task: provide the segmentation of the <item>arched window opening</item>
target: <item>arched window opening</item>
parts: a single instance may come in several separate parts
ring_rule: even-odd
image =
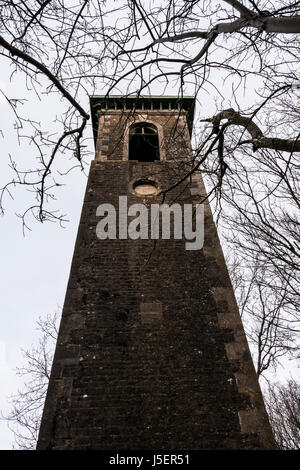
[[[159,148],[158,133],[157,128],[153,125],[144,121],[143,123],[134,124],[130,127],[129,136],[129,160],[136,160],[140,161],[149,162],[159,160]]]

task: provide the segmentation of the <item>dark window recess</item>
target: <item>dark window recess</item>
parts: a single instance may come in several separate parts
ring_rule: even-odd
[[[131,126],[129,133],[129,160],[136,160],[148,162],[152,161],[159,160],[159,148],[158,133],[157,129],[154,125],[147,123],[139,123]]]

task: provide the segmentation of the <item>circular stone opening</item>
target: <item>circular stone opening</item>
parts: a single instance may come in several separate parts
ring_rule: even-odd
[[[147,180],[142,180],[144,181],[139,181],[135,183],[134,182],[133,188],[135,193],[139,196],[147,196],[157,194],[157,188],[154,182]]]

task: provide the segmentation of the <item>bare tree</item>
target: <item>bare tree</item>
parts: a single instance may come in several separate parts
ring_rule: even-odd
[[[233,256],[229,251],[228,264],[240,311],[248,339],[250,343],[258,377],[263,378],[269,381],[272,374],[280,364],[280,360],[283,356],[287,359],[294,359],[298,357],[300,352],[299,335],[299,320],[293,308],[291,309],[289,303],[288,285],[277,286],[272,284],[273,278],[265,272],[264,266],[258,263],[240,265],[245,260],[236,249]]]
[[[295,449],[300,449],[300,386],[298,382],[290,378],[286,384],[273,384],[269,386],[268,392],[265,398],[271,425],[273,429],[274,435],[279,448],[284,450]]]
[[[261,374],[278,361],[279,357],[287,352],[291,356],[297,356],[299,349],[300,318],[299,285],[300,238],[299,225],[299,165],[297,152],[262,148],[253,150],[253,142],[243,144],[244,126],[234,123],[235,132],[231,134],[223,148],[221,160],[226,169],[214,201],[220,229],[224,239],[231,271],[238,271],[234,276],[240,307],[250,340],[256,344],[257,372]],[[293,122],[298,122],[299,115],[294,96],[286,96],[278,100],[274,109],[270,109],[268,128],[274,132],[278,126],[276,119],[282,119],[283,125],[293,127]],[[212,188],[220,183],[220,156],[211,154],[211,162],[206,162],[207,182]],[[286,117],[285,113],[288,102],[292,105]],[[234,122],[237,115],[233,114]],[[214,164],[215,171],[211,171]]]
[[[106,93],[139,94],[151,91],[154,85],[159,87],[162,93],[169,88],[176,89],[179,97],[188,90],[197,94],[201,104],[207,93],[214,93],[218,108],[226,101],[238,107],[236,111],[221,110],[212,119],[214,132],[201,143],[199,151],[217,133],[215,146],[219,145],[220,177],[228,165],[221,157],[221,147],[231,124],[242,126],[251,137],[239,141],[238,145],[252,145],[256,148],[267,148],[295,152],[298,148],[297,135],[286,136],[282,129],[283,137],[267,135],[253,120],[268,115],[267,106],[291,90],[297,81],[298,41],[296,34],[300,32],[299,1],[248,1],[226,0],[216,2],[173,0],[144,2],[140,0],[119,0],[113,3],[94,0],[82,0],[78,2],[66,2],[62,0],[29,1],[19,0],[13,2],[5,0],[1,3],[0,18],[0,55],[11,64],[11,75],[22,74],[27,85],[43,101],[45,95],[59,94],[63,99],[62,114],[56,120],[55,133],[44,130],[30,115],[22,116],[19,111],[26,98],[5,97],[16,117],[16,128],[20,139],[27,139],[36,150],[36,169],[20,167],[13,156],[10,163],[14,176],[3,188],[1,206],[3,211],[5,197],[12,194],[13,189],[20,185],[34,190],[36,201],[23,215],[24,224],[26,215],[32,214],[40,220],[64,220],[63,216],[52,209],[46,209],[61,184],[61,171],[56,165],[59,154],[69,152],[74,156],[80,169],[84,168],[84,134],[89,116],[85,96],[101,89]],[[253,76],[256,84],[250,86],[254,109],[241,113],[239,91],[251,82]],[[229,95],[225,96],[226,87],[221,85],[222,81],[231,84]]]
[[[34,450],[36,446],[42,413],[50,375],[53,356],[58,330],[58,325],[60,314],[57,312],[53,315],[48,315],[44,318],[40,316],[37,322],[37,328],[41,333],[37,345],[27,350],[22,351],[24,362],[21,368],[17,368],[17,375],[21,377],[24,381],[23,387],[15,394],[10,397],[11,411],[8,416],[4,416],[3,419],[7,420],[10,428],[13,432],[17,448],[25,450]]]

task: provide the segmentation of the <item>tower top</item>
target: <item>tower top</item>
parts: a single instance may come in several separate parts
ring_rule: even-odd
[[[96,143],[98,124],[98,110],[112,110],[133,111],[137,110],[142,111],[151,111],[155,110],[162,111],[175,111],[173,110],[183,111],[183,110],[187,112],[187,119],[190,135],[192,131],[195,103],[195,97],[189,96],[180,97],[176,96],[144,96],[140,95],[138,96],[134,95],[130,96],[122,95],[106,96],[96,95],[94,96],[90,96],[90,104],[94,138],[94,142]]]

